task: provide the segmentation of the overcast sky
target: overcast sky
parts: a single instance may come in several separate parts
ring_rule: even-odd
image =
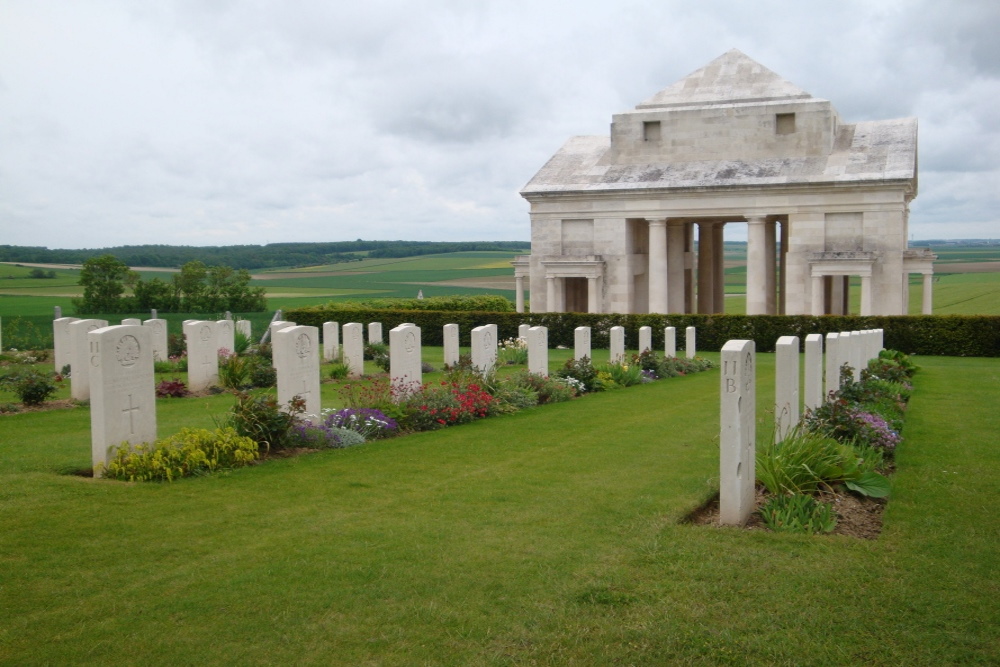
[[[517,192],[571,135],[607,135],[612,114],[626,110],[734,47],[816,96],[830,100],[846,122],[912,116],[919,117],[919,195],[912,205],[910,229],[915,238],[1000,237],[1000,7],[996,0],[730,1],[452,0],[363,2],[282,0],[0,0],[0,244],[77,248],[149,243],[198,245],[367,239],[448,240],[529,240],[528,205]]]

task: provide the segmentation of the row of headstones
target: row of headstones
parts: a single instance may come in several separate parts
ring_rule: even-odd
[[[720,423],[720,522],[724,525],[745,525],[754,508],[756,413],[755,343],[751,340],[729,340],[721,350]],[[799,340],[797,336],[782,336],[776,344],[775,409],[775,437],[778,442],[798,423],[800,407],[799,396]],[[840,368],[846,363],[853,369],[855,382],[860,378],[860,370],[883,349],[883,329],[826,334],[826,394],[840,388]],[[823,403],[824,370],[823,337],[819,334],[810,334],[805,337],[805,402],[806,408],[817,408]]]
[[[88,333],[109,325],[107,320],[62,317],[53,320],[54,364],[57,371],[70,366],[71,394],[75,400],[87,400],[90,396],[89,361],[90,357]],[[250,322],[246,320],[233,321],[227,319],[214,322],[198,321],[198,333],[193,337],[189,334],[188,325],[197,321],[190,320],[184,321],[184,334],[187,340],[189,361],[210,358],[216,358],[220,349],[232,351],[235,345],[235,331],[239,329],[245,336],[250,337]],[[141,326],[147,328],[151,334],[150,349],[153,359],[162,361],[168,359],[168,324],[166,320],[157,318],[144,320],[129,318],[122,320],[122,326]],[[194,378],[189,378],[189,386],[194,392],[210,386],[212,374],[197,360],[194,365]],[[214,376],[217,380],[217,360]]]
[[[474,368],[481,372],[488,372],[496,366],[498,341],[497,325],[490,324],[474,328],[471,333],[471,361]],[[521,324],[517,335],[528,344],[528,372],[548,376],[548,359],[547,328]],[[363,373],[364,342],[362,324],[349,322],[343,326],[344,339],[343,360],[351,376],[357,377]],[[452,368],[459,363],[459,328],[457,324],[445,324],[443,330],[444,364]],[[325,322],[323,326],[324,358],[330,360],[339,359],[340,329],[338,322]],[[591,327],[577,327],[574,331],[574,356],[576,360],[591,356]],[[625,357],[625,327],[615,326],[610,329],[610,360],[619,364]],[[672,357],[676,356],[676,328],[667,326],[664,331],[664,355]],[[687,327],[685,331],[686,357],[696,357],[696,327]],[[644,326],[639,329],[639,352],[652,349],[652,327]],[[375,322],[368,324],[368,343],[382,342],[382,324]],[[390,375],[408,383],[413,381],[414,373],[398,374],[391,369]],[[394,357],[390,331],[390,368]],[[415,328],[419,338],[419,327],[408,324]],[[408,362],[399,366],[409,368]],[[397,350],[396,359],[403,353]],[[421,366],[418,358],[416,366]]]

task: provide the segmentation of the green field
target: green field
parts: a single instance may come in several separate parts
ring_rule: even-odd
[[[990,508],[1000,495],[999,359],[922,358],[882,536],[873,542],[839,536],[813,537],[684,525],[681,519],[718,487],[718,371],[677,378],[439,431],[277,461],[225,474],[162,484],[111,483],[62,474],[90,462],[86,409],[0,416],[0,664],[364,664],[397,665],[633,664],[888,665],[996,664],[1000,659],[1000,563],[995,556],[1000,520]],[[231,398],[161,399],[158,408],[161,434],[186,426],[209,426]],[[760,355],[758,413],[763,414],[773,393],[773,355]],[[323,385],[324,405],[334,404],[334,387]]]

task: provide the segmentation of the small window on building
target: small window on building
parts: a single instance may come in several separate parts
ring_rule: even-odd
[[[660,121],[643,121],[643,135],[644,141],[652,141],[656,142],[660,141],[661,135],[661,126]]]
[[[782,114],[776,114],[776,134],[781,135],[791,134],[795,132],[795,113],[784,113]]]

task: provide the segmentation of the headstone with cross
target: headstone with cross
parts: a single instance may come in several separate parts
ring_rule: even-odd
[[[216,322],[192,320],[184,322],[183,329],[187,347],[188,371],[188,387],[190,391],[202,391],[218,383],[218,348],[216,330]]]
[[[286,410],[290,401],[296,397],[305,401],[305,412],[316,420],[321,413],[320,394],[320,368],[319,331],[317,327],[309,326],[293,326],[277,330],[273,335],[272,349],[277,378],[277,397],[280,405]]]
[[[152,339],[151,328],[139,325],[119,325],[100,328],[87,333],[88,348],[91,352],[90,367],[91,390],[90,403],[92,444],[92,459],[95,475],[99,476],[107,460],[114,456],[115,448],[125,441],[132,443],[151,442],[156,440],[157,434]]]

